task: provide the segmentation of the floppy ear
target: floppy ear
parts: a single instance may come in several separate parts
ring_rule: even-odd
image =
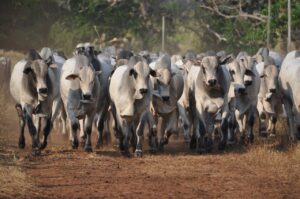
[[[77,77],[80,81],[81,79],[78,74],[72,74],[68,75],[65,79],[70,80],[75,80]]]
[[[264,78],[266,76],[264,70],[259,76],[260,78]]]
[[[136,78],[138,74],[137,73],[133,68],[131,70],[130,68],[129,75],[130,76],[132,76],[133,74],[134,78]]]
[[[252,70],[248,70],[248,68],[245,72],[245,75],[250,76],[254,76],[255,77],[256,76],[255,73],[254,74]]]
[[[150,68],[150,75],[154,77],[158,77],[159,74],[154,70]]]
[[[223,65],[227,64],[233,61],[234,59],[234,58],[233,54],[230,54],[230,55],[219,57],[219,62],[222,66]]]

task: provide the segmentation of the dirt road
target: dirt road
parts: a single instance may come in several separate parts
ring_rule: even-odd
[[[27,133],[27,145],[25,150],[17,149],[17,124],[13,116],[1,131],[0,138],[0,198],[127,198],[300,198],[300,146],[290,146],[284,143],[284,138],[266,141],[258,139],[253,146],[243,148],[239,147],[228,148],[224,153],[214,152],[208,155],[199,155],[190,151],[184,145],[181,139],[172,140],[165,150],[165,154],[151,155],[146,151],[143,158],[138,159],[133,157],[129,158],[122,157],[111,145],[89,154],[85,153],[82,149],[72,150],[67,139],[57,132],[52,132],[48,148],[38,157],[30,156],[30,140]]]

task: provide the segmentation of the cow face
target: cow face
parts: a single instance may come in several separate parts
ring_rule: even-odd
[[[82,92],[82,98],[81,102],[85,103],[89,103],[93,102],[93,91],[95,83],[96,80],[97,82],[98,75],[102,72],[100,71],[96,71],[90,66],[84,66],[82,67],[81,67],[78,74],[71,74],[66,77],[66,79],[70,80],[79,79],[80,87],[80,88]]]
[[[38,95],[38,100],[41,101],[45,101],[48,95],[47,79],[48,77],[48,66],[44,61],[40,59],[37,59],[33,61],[28,61],[26,66],[25,67],[23,72],[31,79],[33,83],[36,88],[36,91]]]
[[[203,80],[206,86],[209,87],[214,87],[217,83],[217,74],[219,70],[219,62],[216,56],[207,56],[203,58],[201,62],[201,69],[203,76]]]
[[[141,99],[148,93],[149,87],[149,79],[150,75],[155,76],[156,76],[156,72],[151,69],[150,68],[147,63],[139,61],[140,62],[137,62],[129,72],[129,75],[133,77],[133,79],[135,90],[134,98],[137,99]]]
[[[156,70],[156,85],[159,95],[162,97],[163,101],[168,101],[170,97],[170,84],[172,75],[173,75],[168,68],[160,68]]]
[[[247,94],[246,91],[246,87],[252,85],[253,79],[255,75],[253,71],[254,69],[254,65],[255,63],[252,57],[248,56],[240,56],[235,60],[227,65],[229,72],[231,76],[231,80],[233,83],[235,95],[243,95]]]
[[[197,58],[196,61],[194,61],[195,66],[199,66],[201,67],[202,77],[205,86],[209,88],[212,88],[218,85],[218,76],[221,66],[221,65],[226,64],[232,61],[232,55],[225,56],[221,57],[215,56],[208,56],[204,55],[204,56]]]
[[[267,90],[266,97],[265,95],[267,101],[271,99],[272,94],[276,93],[276,92],[278,89],[278,78],[279,72],[278,68],[274,65],[269,65],[265,66],[263,73],[260,77],[262,82],[263,81],[264,81],[266,88],[266,92]]]

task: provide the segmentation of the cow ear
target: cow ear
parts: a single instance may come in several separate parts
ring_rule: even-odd
[[[251,70],[247,69],[245,72],[245,75],[250,76],[254,76],[255,77],[256,76],[254,72]]]
[[[137,76],[137,72],[132,68],[131,70],[130,68],[129,75],[130,76],[132,76],[133,75],[135,79]]]
[[[72,74],[68,75],[65,79],[70,80],[75,80],[77,77],[80,81],[81,79],[78,74]]]
[[[158,73],[154,70],[150,68],[150,75],[154,77],[157,77],[158,75]]]
[[[32,69],[31,67],[27,67],[25,68],[24,68],[23,72],[24,74],[28,74],[34,71]]]
[[[221,65],[224,65],[229,63],[233,61],[234,59],[233,53],[232,55],[231,53],[230,55],[219,57],[219,61]]]

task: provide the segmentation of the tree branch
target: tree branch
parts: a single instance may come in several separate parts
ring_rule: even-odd
[[[208,10],[217,14],[218,15],[223,17],[227,19],[233,19],[241,17],[242,18],[248,19],[252,19],[258,21],[262,23],[265,23],[267,20],[267,16],[259,14],[256,13],[252,14],[247,13],[242,10],[242,5],[241,1],[239,1],[238,8],[235,9],[237,13],[238,14],[233,15],[229,15],[224,13],[221,11],[220,10],[220,6],[217,5],[215,1],[216,0],[212,0],[212,6],[210,6],[202,2],[200,2],[199,7]],[[232,11],[232,8],[231,9]]]

